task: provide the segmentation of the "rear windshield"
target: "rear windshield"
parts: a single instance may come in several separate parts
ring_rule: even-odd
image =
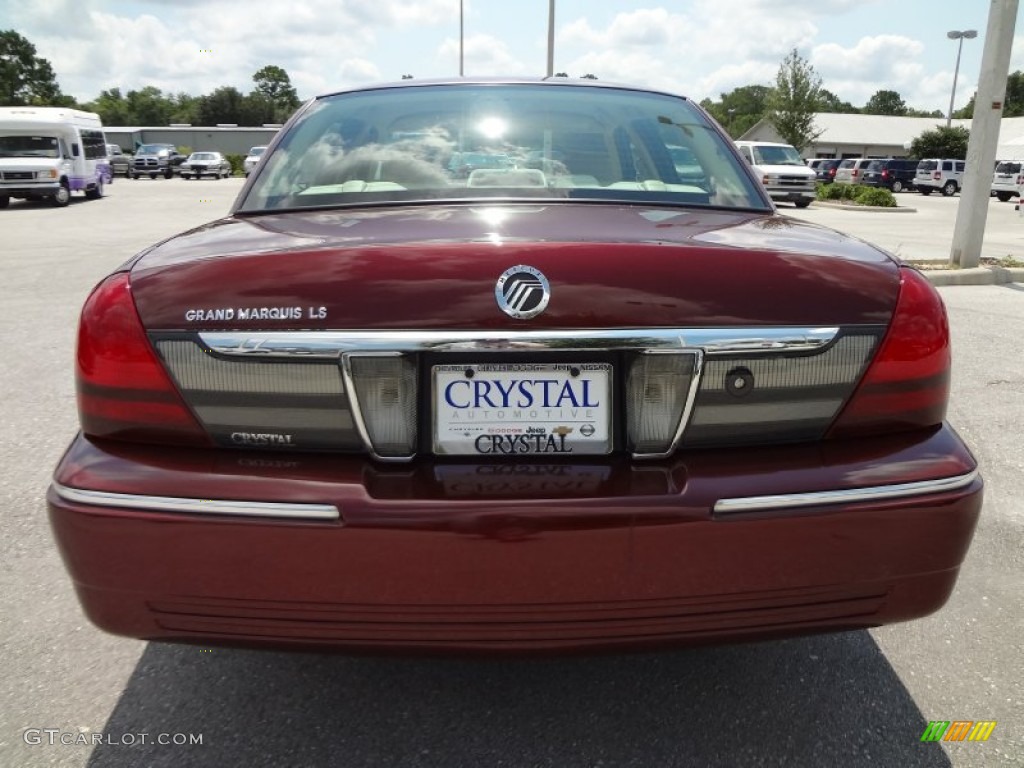
[[[1020,173],[1021,163],[1017,162],[1002,162],[997,165],[996,171],[997,173],[1010,174],[1016,174]]]
[[[917,170],[920,171],[934,171],[938,165],[937,161],[931,160],[923,160],[918,163]]]
[[[854,168],[859,160],[855,159],[845,159],[840,163],[839,168],[847,169],[848,168]]]
[[[503,198],[607,200],[767,210],[768,205],[726,141],[685,98],[623,89],[567,85],[492,85],[458,84],[383,88],[325,97],[313,103],[261,163],[265,167],[238,207],[247,212],[328,206]]]
[[[866,167],[866,171],[881,171],[886,170],[888,164],[884,161],[871,161]]]

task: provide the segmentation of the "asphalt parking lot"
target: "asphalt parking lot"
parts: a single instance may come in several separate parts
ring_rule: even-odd
[[[0,537],[0,767],[45,766],[383,766],[456,768],[460,766],[637,766],[1024,766],[1024,456],[1024,361],[1018,336],[1024,324],[1024,285],[946,288],[956,360],[949,418],[978,456],[987,482],[985,509],[957,589],[947,607],[930,618],[882,629],[774,642],[649,654],[524,661],[412,660],[202,649],[140,642],[101,634],[84,620],[50,536],[43,497],[51,471],[76,429],[72,361],[77,313],[92,284],[141,248],[223,214],[243,180],[176,180],[117,180],[103,201],[87,201],[76,195],[68,209],[16,202],[0,213],[0,264],[8,286],[0,312],[0,338],[8,352],[1,370],[4,537]],[[876,214],[785,207],[784,213],[840,228],[910,258],[945,258],[958,198],[898,196],[918,213]],[[1024,257],[1024,224],[1009,205],[992,200],[985,255]],[[921,744],[920,737],[929,720],[995,720],[998,724],[987,743]],[[34,729],[103,736],[101,745],[52,744]],[[159,734],[202,734],[202,745],[156,745]]]
[[[899,212],[865,212],[852,207],[827,207],[814,204],[809,208],[800,210],[786,204],[779,204],[780,212],[847,232],[875,244],[907,261],[948,261],[960,196],[944,197],[940,194],[925,196],[915,191],[896,194]],[[1015,202],[1002,202],[990,197],[982,255],[999,260],[1009,256],[1024,261],[1024,218],[1014,210]]]

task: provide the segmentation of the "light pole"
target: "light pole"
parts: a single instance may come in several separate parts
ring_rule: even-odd
[[[555,22],[555,0],[549,0],[548,31],[548,41],[547,60],[546,77],[553,77],[554,46]]]
[[[955,97],[963,40],[966,39],[973,39],[977,37],[977,30],[963,30],[965,31],[952,30],[947,33],[947,37],[952,40],[958,40],[959,42],[950,102],[947,118],[946,127],[950,128]]]

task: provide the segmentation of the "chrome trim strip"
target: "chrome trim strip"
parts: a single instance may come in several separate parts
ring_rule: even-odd
[[[794,352],[819,350],[833,341],[839,332],[839,327],[780,327],[776,328],[707,328],[599,329],[520,331],[295,331],[265,332],[261,331],[199,332],[200,340],[215,353],[226,356],[251,359],[282,358],[338,359],[344,352],[412,352],[589,351],[624,349],[655,349],[678,350],[699,348],[709,355]]]
[[[195,514],[270,517],[294,520],[308,519],[323,520],[336,520],[340,518],[340,512],[336,506],[328,504],[264,502],[140,495],[78,489],[52,482],[51,488],[64,500],[87,505],[134,509],[146,511]]]
[[[382,462],[403,463],[412,461],[415,457],[415,451],[407,456],[383,456],[378,454],[369,433],[358,397],[358,392],[354,384],[354,379],[351,367],[351,357],[401,357],[404,353],[397,351],[387,351],[381,350],[368,352],[346,352],[341,355],[341,370],[345,389],[348,394],[349,405],[353,421],[366,449],[374,459]]]
[[[976,469],[963,475],[924,481],[842,490],[720,499],[714,504],[713,512],[717,515],[729,515],[833,504],[845,504],[869,501],[874,501],[945,492],[960,489],[974,482],[980,472]]]
[[[683,437],[686,427],[689,423],[695,403],[696,397],[701,383],[703,368],[704,351],[700,348],[684,350],[683,354],[694,355],[694,369],[684,407],[672,441],[664,453],[632,453],[632,458],[642,460],[666,458],[675,452]],[[644,351],[644,354],[680,354],[674,350],[655,349]]]

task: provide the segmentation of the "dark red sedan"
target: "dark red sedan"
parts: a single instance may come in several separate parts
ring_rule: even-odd
[[[81,430],[57,468],[48,498],[53,530],[85,611],[103,630],[153,640],[356,650],[490,652],[633,648],[861,628],[923,616],[940,608],[951,594],[981,508],[983,487],[974,458],[944,419],[950,378],[950,336],[942,300],[918,272],[866,243],[780,215],[723,132],[686,98],[642,89],[560,80],[412,82],[342,92],[313,100],[279,133],[227,217],[147,249],[101,282],[88,299],[81,316],[76,371]],[[453,156],[495,157],[464,175],[451,172]],[[672,152],[682,146],[700,170],[681,176]]]

